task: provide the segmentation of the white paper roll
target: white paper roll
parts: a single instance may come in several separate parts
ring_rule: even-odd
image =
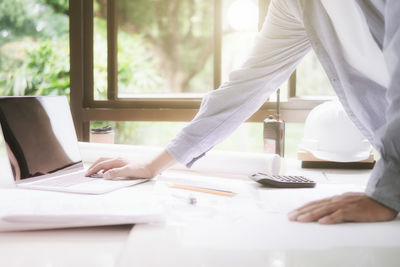
[[[196,170],[210,172],[219,172],[233,174],[249,175],[258,172],[262,172],[272,174],[279,174],[280,168],[280,157],[275,154],[256,153],[240,152],[216,151],[210,151],[203,157],[194,163],[191,169]]]
[[[203,157],[195,162],[191,168],[191,170],[203,172],[225,173],[229,174],[248,175],[257,172],[263,172],[273,174],[279,174],[281,165],[281,160],[279,156],[274,154],[239,152],[213,151],[210,151]],[[80,142],[79,145],[82,156],[84,162],[91,163],[102,157],[107,157],[111,158],[116,157],[121,157],[135,161],[141,161],[141,162],[150,160],[163,151],[162,147],[136,146],[132,145],[102,144]],[[173,169],[185,169],[187,167],[179,164],[173,167]]]

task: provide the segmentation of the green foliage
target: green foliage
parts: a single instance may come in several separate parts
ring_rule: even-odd
[[[54,10],[55,13],[68,14],[69,14],[69,0],[41,0],[42,3],[50,7]]]
[[[157,59],[151,56],[152,54],[145,41],[142,35],[130,35],[121,31],[118,33],[118,52],[119,56],[118,63],[118,75],[119,91],[122,93],[132,93],[132,88],[136,88],[136,93],[161,93],[164,91],[162,85],[166,83],[157,71]]]
[[[115,142],[123,144],[133,144],[155,146],[165,146],[174,136],[179,130],[187,124],[186,122],[164,122],[150,121],[148,122],[113,122],[115,123],[113,127],[116,133]]]
[[[91,121],[90,124],[90,129],[99,128],[105,127],[106,126],[110,126],[108,125],[112,126],[113,130],[115,127],[115,123],[107,121]]]
[[[156,88],[162,88],[163,81],[156,70],[156,59],[152,57],[148,47],[142,35],[134,35],[128,34],[123,31],[119,31],[118,36],[118,81],[119,91],[121,94],[128,93],[132,93],[132,88],[137,89],[136,93],[146,93],[163,92]],[[94,91],[95,99],[106,99],[107,91],[107,55],[106,20],[99,18],[94,18]]]
[[[0,46],[7,42],[20,39],[22,37],[26,37],[28,36],[34,39],[39,38],[44,39],[53,38],[58,36],[62,36],[68,33],[68,17],[65,15],[68,9],[68,0],[0,0],[0,37]]]
[[[145,44],[147,51],[146,55],[153,58],[154,69],[163,80],[156,81],[151,92],[194,92],[199,91],[203,92],[210,89],[212,84],[207,78],[213,74],[209,67],[213,48],[212,42],[213,30],[213,7],[212,1],[196,0],[176,0],[172,1],[158,0],[120,0],[118,4],[119,21],[120,31],[133,36],[138,36]],[[97,0],[98,16],[105,16],[105,0]],[[202,87],[192,88],[200,82],[192,82],[196,78],[203,80]],[[157,82],[162,82],[163,86],[156,86]],[[140,83],[138,89],[142,91]]]
[[[106,21],[103,19],[99,19],[95,17],[94,20],[94,48],[93,46],[94,60],[93,62],[94,66],[93,70],[94,82],[94,98],[103,100],[107,99],[107,40],[106,35],[107,37]]]
[[[26,49],[25,59],[21,64],[21,65],[11,72],[5,73],[0,73],[0,93],[3,95],[69,95],[69,63],[68,44],[64,40],[54,41],[47,40],[38,42],[31,47]]]
[[[34,19],[29,12],[23,0],[2,0],[0,3],[0,28],[3,36],[0,40],[0,45],[7,40],[6,37],[19,36],[29,33],[34,35],[36,32]]]
[[[0,94],[5,95],[69,95],[69,63],[68,16],[64,14],[68,11],[68,0],[1,0],[0,7]]]

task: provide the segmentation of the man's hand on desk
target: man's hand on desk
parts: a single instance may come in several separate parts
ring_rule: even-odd
[[[113,179],[119,177],[146,178],[150,178],[154,177],[152,170],[145,164],[136,164],[125,159],[119,158],[100,158],[87,170],[86,177],[91,175],[100,172],[98,171],[103,171],[103,175],[104,179]]]
[[[162,171],[174,165],[177,161],[165,150],[147,163],[141,163],[131,162],[125,159],[119,158],[101,158],[96,161],[87,171],[86,176],[98,173],[99,171],[103,171],[103,177],[106,179],[113,179],[119,177],[142,178],[152,178],[158,174]]]
[[[351,221],[354,222],[369,222],[388,221],[394,219],[397,215],[399,213],[377,202],[363,193],[346,193],[344,194],[320,200],[311,202],[289,213],[289,218],[291,221],[306,222],[312,222],[316,221],[321,224],[332,224]]]

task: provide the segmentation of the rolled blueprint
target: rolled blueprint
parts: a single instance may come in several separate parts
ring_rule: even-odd
[[[194,163],[191,169],[200,171],[211,172],[218,172],[232,174],[242,174],[247,175],[259,172],[274,174],[279,174],[280,168],[280,159],[279,155],[275,154],[257,153],[241,152],[219,151],[210,151],[203,157]]]
[[[216,151],[209,151],[205,156],[195,162],[190,169],[194,171],[232,174],[247,175],[257,172],[262,172],[272,174],[279,174],[281,166],[281,158],[275,154],[240,152]],[[79,146],[84,163],[93,163],[100,157],[105,157],[109,158],[120,157],[135,161],[143,162],[151,159],[162,152],[163,148],[159,147],[139,146],[130,145],[104,144],[79,142]],[[184,165],[178,164],[172,167],[174,169],[188,169]]]

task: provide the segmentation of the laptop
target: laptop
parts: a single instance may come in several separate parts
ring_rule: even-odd
[[[103,194],[108,192],[148,181],[148,179],[134,179],[106,180],[102,178],[85,177],[85,171],[78,146],[78,142],[67,98],[63,96],[40,96],[36,97],[0,97],[0,121],[3,135],[0,139],[4,139],[0,153],[7,154],[16,187],[86,194]]]

